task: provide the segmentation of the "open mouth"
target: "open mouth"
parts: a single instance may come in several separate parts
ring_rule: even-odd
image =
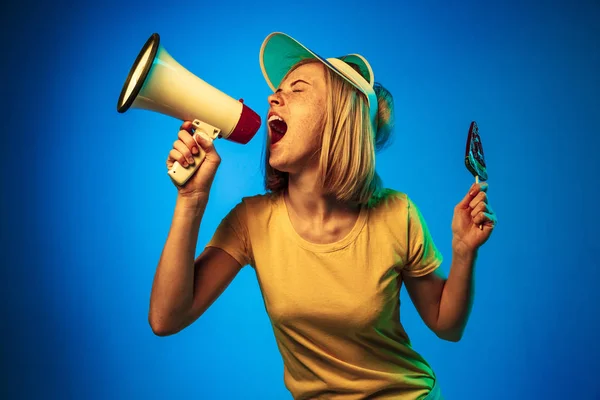
[[[287,130],[287,125],[285,121],[280,117],[276,115],[272,115],[268,120],[268,124],[271,130],[271,145],[276,143],[283,138]]]

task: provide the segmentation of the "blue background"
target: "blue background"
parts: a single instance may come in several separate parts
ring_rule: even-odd
[[[450,224],[454,205],[463,197],[473,180],[462,163],[466,136],[471,119],[478,122],[490,174],[489,196],[500,222],[491,239],[481,250],[476,275],[476,301],[465,336],[459,344],[441,341],[426,328],[403,291],[402,319],[415,346],[434,367],[446,399],[599,398],[598,291],[598,157],[600,66],[600,7],[597,1],[564,3],[448,2],[288,2],[254,4],[250,1],[82,3],[61,0],[47,4],[24,1],[2,11],[2,167],[1,213],[2,398],[121,399],[144,398],[254,399],[291,398],[283,385],[282,365],[253,270],[247,266],[201,319],[177,335],[165,338],[154,337],[147,320],[151,280],[170,225],[176,191],[166,173],[165,160],[181,123],[164,115],[137,110],[118,115],[115,104],[132,62],[151,32],[159,32],[166,49],[186,68],[229,95],[243,100],[264,117],[269,91],[259,69],[258,52],[263,39],[272,31],[285,31],[325,57],[359,52],[371,61],[377,77],[395,96],[397,126],[393,145],[378,156],[378,169],[386,185],[408,193],[419,205],[446,260],[442,268],[448,274],[451,250]],[[223,158],[200,233],[199,252],[223,217],[242,197],[262,192],[261,156],[266,132],[262,129],[247,147],[219,140],[216,147]]]

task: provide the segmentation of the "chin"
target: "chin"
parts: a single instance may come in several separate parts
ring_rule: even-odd
[[[269,158],[269,164],[272,168],[285,173],[292,173],[297,172],[298,165],[294,165],[295,163],[290,159],[283,154],[279,152],[276,154],[270,153]]]
[[[281,172],[289,172],[287,167],[286,169],[286,164],[280,160],[279,160],[271,155],[269,159],[269,164],[272,168],[277,170]]]

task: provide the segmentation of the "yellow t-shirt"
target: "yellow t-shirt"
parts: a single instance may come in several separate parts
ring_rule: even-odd
[[[283,195],[266,194],[243,198],[223,220],[208,245],[223,249],[243,265],[251,265],[255,270],[264,301],[284,363],[284,383],[295,399],[417,399],[425,396],[434,385],[435,375],[429,364],[413,348],[400,320],[399,311],[402,276],[421,276],[434,271],[443,259],[434,244],[419,210],[405,194],[387,189],[378,201],[363,207],[355,225],[346,237],[332,244],[317,244],[306,241],[295,231],[290,221]]]

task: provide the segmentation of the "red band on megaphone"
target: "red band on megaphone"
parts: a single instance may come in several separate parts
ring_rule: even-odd
[[[241,116],[237,124],[227,139],[227,140],[242,144],[248,143],[254,136],[260,127],[261,123],[261,119],[260,116],[244,104],[243,104]]]

